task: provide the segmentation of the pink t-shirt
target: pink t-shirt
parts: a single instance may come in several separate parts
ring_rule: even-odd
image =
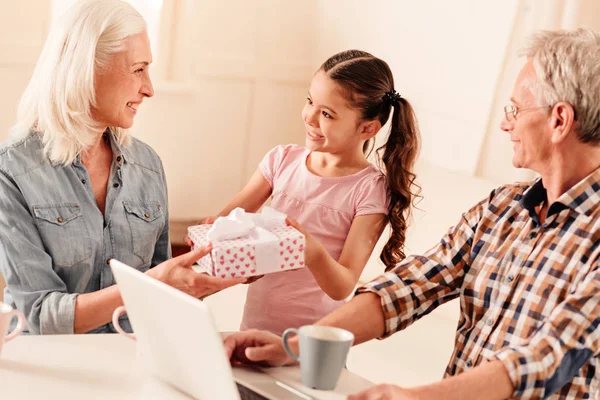
[[[305,164],[311,150],[296,145],[276,146],[267,154],[258,167],[272,188],[272,207],[296,220],[317,240],[321,243],[335,260],[339,258],[353,220],[356,216],[371,214],[387,214],[387,193],[385,177],[376,167],[372,165],[352,175],[340,177],[320,177],[310,172]],[[269,274],[249,285],[241,329],[265,329],[280,335],[285,329],[314,323],[343,304],[345,302],[332,300],[319,286],[308,267],[297,270]]]

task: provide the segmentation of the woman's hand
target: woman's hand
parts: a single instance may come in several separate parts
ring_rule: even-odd
[[[264,277],[264,275],[258,275],[245,279],[247,280],[242,283],[246,284],[250,284],[257,281],[258,280]]]
[[[212,216],[208,216],[210,217],[205,217],[199,220],[196,224],[197,225],[209,224],[213,224],[216,220],[219,217]],[[187,234],[184,237],[184,242],[185,242],[187,246],[192,247],[194,243],[191,240]]]
[[[304,255],[305,259],[305,263],[307,266],[311,266],[319,262],[322,258],[328,254],[326,250],[322,244],[316,240],[296,221],[290,218],[286,218],[286,222],[288,225],[293,227],[305,236],[306,241]]]
[[[162,263],[147,271],[146,274],[158,280],[197,298],[202,298],[208,296],[226,288],[245,282],[246,278],[220,278],[201,273],[197,273],[192,269],[192,265],[199,259],[210,253],[212,246],[202,247]]]

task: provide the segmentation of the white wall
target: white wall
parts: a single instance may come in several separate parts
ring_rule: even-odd
[[[45,38],[49,22],[50,4],[48,0],[29,0],[25,2],[17,2],[2,0],[0,4],[0,87],[2,87],[2,94],[0,98],[0,142],[8,136],[9,127],[14,123],[18,101],[25,86],[29,79]]]

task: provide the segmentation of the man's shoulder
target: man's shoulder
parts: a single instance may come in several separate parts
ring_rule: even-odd
[[[485,205],[489,208],[495,209],[500,206],[504,208],[509,205],[514,204],[520,201],[527,190],[531,187],[534,182],[518,182],[502,185],[493,189],[486,198],[480,201],[477,206]]]
[[[501,216],[507,215],[508,210],[512,209],[517,210],[522,206],[521,201],[525,192],[532,186],[532,182],[518,182],[507,184],[497,187],[490,192],[488,196],[475,205],[462,215],[471,218],[478,219],[482,216],[481,212],[489,218],[496,219]]]
[[[520,199],[527,190],[532,186],[535,181],[530,181],[526,182],[516,182],[508,184],[503,185],[498,187],[492,192],[493,198],[505,198],[509,197],[516,198]]]

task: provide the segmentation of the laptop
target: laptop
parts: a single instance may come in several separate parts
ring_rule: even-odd
[[[257,369],[237,368],[232,369],[229,361],[226,356],[221,336],[217,331],[207,305],[203,302],[144,274],[116,260],[111,260],[110,265],[124,301],[129,319],[137,340],[138,352],[142,356],[144,368],[151,374],[189,396],[202,400],[222,399],[245,400],[249,399],[264,400],[286,399],[295,400],[310,400],[312,397],[280,381]]]

